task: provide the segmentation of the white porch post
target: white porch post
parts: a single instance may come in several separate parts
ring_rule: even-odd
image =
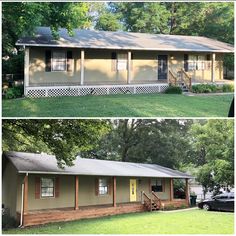
[[[81,50],[81,58],[80,63],[81,77],[81,83],[79,84],[83,85],[84,83],[84,60],[85,54],[84,50]]]
[[[29,63],[30,65],[29,58],[29,48],[27,47],[25,47],[24,63],[24,94],[26,97],[26,89],[29,85]]]
[[[130,84],[131,78],[131,51],[128,51],[128,61],[127,76],[127,83]]]
[[[211,65],[212,63],[211,67],[212,65],[211,70],[211,82],[215,82],[215,53],[212,53],[212,61]]]

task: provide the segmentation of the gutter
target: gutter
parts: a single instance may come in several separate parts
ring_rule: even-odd
[[[99,49],[118,50],[128,50],[155,51],[160,51],[179,52],[196,52],[215,53],[234,53],[234,50],[232,49],[215,49],[211,50],[203,49],[196,50],[196,49],[176,49],[168,48],[170,49],[160,48],[148,48],[134,47],[130,48],[124,47],[115,47],[111,46],[103,47],[105,46],[98,47],[86,46],[80,45],[82,46],[77,46],[69,43],[67,44],[43,44],[37,43],[33,44],[29,43],[22,43],[16,42],[15,44],[16,46],[33,47],[47,47],[66,48],[73,48],[92,49]]]
[[[127,177],[144,178],[170,178],[183,179],[187,178],[188,179],[194,179],[195,177],[189,175],[185,176],[150,176],[152,175],[147,176],[129,175],[110,174],[94,173],[96,174],[86,173],[62,172],[57,172],[37,171],[18,171],[18,173],[22,174],[27,173],[25,174],[31,173],[29,174],[34,174],[57,175],[72,175],[91,176],[111,176],[111,177],[115,175],[115,176],[122,177]]]

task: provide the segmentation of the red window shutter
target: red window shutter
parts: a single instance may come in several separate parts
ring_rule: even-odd
[[[39,199],[40,197],[40,177],[35,177],[35,199]]]
[[[60,185],[59,181],[59,177],[56,177],[55,180],[55,197],[58,198],[59,197]]]
[[[99,179],[97,178],[95,178],[95,195],[98,196],[99,194]]]
[[[109,178],[108,183],[108,192],[110,196],[112,193],[112,178]]]

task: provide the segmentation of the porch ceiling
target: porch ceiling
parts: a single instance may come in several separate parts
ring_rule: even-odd
[[[53,39],[51,31],[49,27],[38,27],[34,37],[22,37],[17,41],[16,45],[27,46],[55,47],[78,48],[108,49],[140,50],[170,51],[178,51],[203,52],[234,53],[234,47],[232,45],[205,37],[193,36],[173,35],[153,34],[122,32],[119,31],[115,32],[104,31],[86,30],[74,30],[74,35],[70,36],[66,29],[59,29],[59,39],[57,40]]]
[[[105,176],[115,176],[138,177],[150,177],[173,178],[193,178],[193,177],[185,173],[179,171],[153,164],[132,163],[128,162],[124,162],[101,160],[81,158],[79,156],[74,162],[74,166],[70,167],[65,167],[65,169],[60,169],[57,165],[57,161],[55,156],[43,154],[38,154],[18,152],[5,152],[4,156],[10,160],[17,169],[19,173],[31,173],[54,174],[77,175],[82,175]]]

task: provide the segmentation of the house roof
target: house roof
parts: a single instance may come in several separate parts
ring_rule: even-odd
[[[5,152],[4,156],[10,160],[15,167],[19,173],[31,173],[54,174],[77,175],[86,175],[107,176],[148,177],[178,178],[193,178],[193,177],[185,173],[158,165],[154,164],[146,164],[126,162],[113,161],[81,158],[79,156],[74,162],[74,166],[63,169],[58,168],[57,163],[55,156],[51,155],[43,154],[39,154],[20,152]]]
[[[234,47],[232,45],[205,37],[193,36],[172,35],[154,34],[139,33],[123,32],[119,31],[115,32],[106,31],[84,30],[74,30],[73,38],[69,35],[66,29],[59,29],[59,40],[54,40],[49,27],[38,27],[36,30],[35,36],[31,37],[22,37],[17,41],[16,45],[26,46],[57,47],[83,48],[106,49],[114,49],[137,50],[173,51],[180,51],[203,52],[215,52],[230,53],[234,52]]]

